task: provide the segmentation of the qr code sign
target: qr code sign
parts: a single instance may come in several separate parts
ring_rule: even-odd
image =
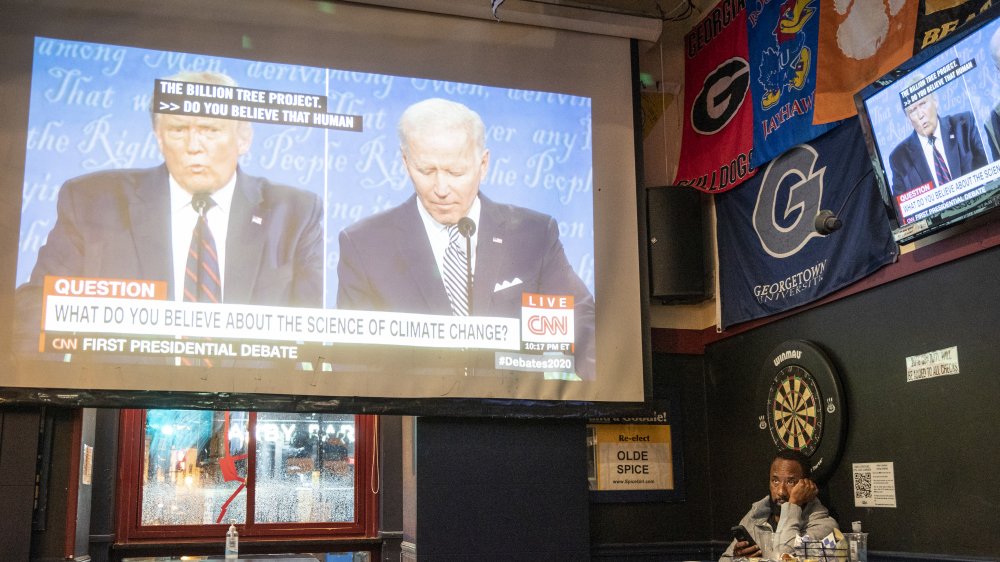
[[[896,508],[896,502],[893,462],[877,462],[875,463],[852,463],[853,486],[855,507],[867,507]]]
[[[872,498],[872,474],[869,472],[854,472],[854,487],[855,497],[859,499],[868,499]]]

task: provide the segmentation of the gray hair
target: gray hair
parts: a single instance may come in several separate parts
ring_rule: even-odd
[[[901,91],[904,91],[927,77],[926,75],[920,72],[915,72],[907,76]],[[902,106],[905,112],[908,107],[923,99],[927,99],[936,100],[936,89],[915,100],[910,105],[903,104]]]
[[[474,142],[479,153],[485,151],[485,126],[479,114],[463,104],[441,98],[431,98],[410,105],[403,113],[399,121],[397,129],[400,142],[404,155],[409,153],[410,141],[414,136],[430,131],[446,128],[464,128]]]

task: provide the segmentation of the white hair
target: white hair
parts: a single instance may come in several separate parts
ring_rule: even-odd
[[[430,131],[439,130],[443,128],[464,128],[474,142],[480,154],[485,148],[485,126],[479,114],[463,104],[441,98],[431,98],[410,105],[403,113],[399,121],[397,129],[401,147],[405,154],[409,153],[410,141],[413,137]]]

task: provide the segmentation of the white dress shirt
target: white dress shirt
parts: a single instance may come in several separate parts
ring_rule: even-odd
[[[416,204],[435,258],[438,269],[443,279],[444,255],[450,241],[448,231],[448,226],[437,222],[423,206],[417,197]],[[474,221],[477,226],[475,233],[471,237],[471,269],[475,272],[476,258],[476,250],[479,232],[479,226],[481,210],[481,204],[477,195],[466,216]]]
[[[169,181],[171,213],[171,233],[173,262],[174,300],[183,301],[186,265],[193,232],[199,215],[191,206],[192,194],[183,189],[171,174]],[[226,243],[228,231],[229,216],[235,191],[236,173],[230,179],[222,188],[210,195],[215,204],[207,211],[208,225],[215,242],[220,271],[221,289],[225,295],[225,283]]]
[[[937,185],[942,185],[944,182],[938,177],[935,159],[931,145],[928,141],[930,137],[918,136],[923,153]],[[933,147],[937,149],[947,164],[949,171],[954,179],[955,175],[950,162],[948,162],[941,133],[940,121],[936,127],[932,134],[935,138]]]

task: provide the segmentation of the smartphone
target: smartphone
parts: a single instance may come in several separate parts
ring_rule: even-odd
[[[744,541],[748,543],[747,546],[752,546],[756,545],[754,540],[746,528],[742,525],[736,525],[731,528],[732,537],[738,542]]]

